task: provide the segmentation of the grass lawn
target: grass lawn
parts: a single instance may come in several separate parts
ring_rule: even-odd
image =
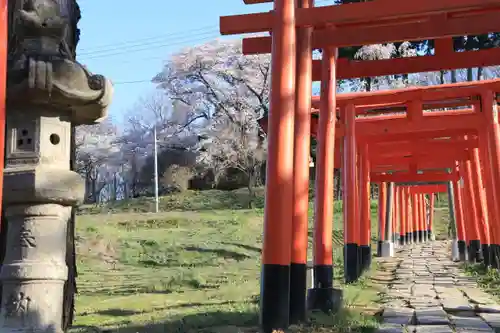
[[[245,191],[226,192],[204,191],[172,195],[161,199],[161,214],[148,213],[153,207],[151,199],[139,199],[104,207],[84,206],[77,218],[78,286],[76,325],[75,332],[93,332],[92,327],[98,327],[109,332],[135,333],[140,332],[216,332],[221,333],[254,332],[258,322],[258,307],[261,247],[263,226],[262,193],[257,201],[258,208],[253,210],[244,209],[247,199]],[[334,317],[315,313],[310,326],[296,328],[294,332],[370,332],[377,324],[376,313],[380,304],[382,283],[364,277],[356,284],[344,287],[346,308]],[[343,275],[341,217],[341,205],[335,202],[335,276],[337,285],[341,285]],[[376,208],[372,205],[373,221],[376,221]]]
[[[434,213],[434,226],[433,231],[435,234],[437,240],[442,240],[449,239],[448,235],[449,215],[449,208],[447,207],[436,207]]]

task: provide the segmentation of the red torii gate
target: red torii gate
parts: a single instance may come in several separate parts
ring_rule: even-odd
[[[335,98],[336,74],[348,77],[375,75],[368,72],[368,67],[374,69],[373,63],[350,63],[351,73],[343,74],[340,62],[338,67],[336,48],[341,47],[409,40],[438,39],[438,49],[435,58],[415,59],[405,62],[389,61],[379,68],[406,73],[416,71],[472,67],[497,64],[493,49],[466,57],[452,51],[450,37],[499,31],[498,15],[500,0],[424,0],[417,2],[394,0],[381,0],[337,6],[314,8],[312,0],[275,0],[272,12],[221,17],[221,33],[228,34],[271,32],[271,48],[252,51],[247,44],[258,40],[244,42],[245,52],[272,52],[272,66],[267,173],[261,300],[261,317],[264,333],[288,326],[290,317],[293,321],[303,318],[301,288],[304,279],[306,259],[303,249],[308,240],[291,233],[290,224],[293,230],[307,229],[307,198],[311,89],[311,82],[320,76],[322,83],[320,112],[317,178],[316,230],[329,226],[324,222],[332,218],[331,198],[328,190],[332,183],[335,140]],[[345,190],[348,195],[355,193],[356,155],[355,117],[353,104],[349,103],[340,115],[345,123],[344,150],[344,169]],[[315,251],[316,288],[327,298],[331,288],[331,258]],[[492,160],[497,165],[499,129],[490,110],[486,110],[490,152],[496,154]],[[321,68],[313,78],[312,48],[323,48]],[[345,220],[349,223],[357,214],[354,200],[347,200],[344,209]],[[482,104],[489,108],[494,99],[490,90],[481,92]],[[323,251],[331,246],[331,240],[324,239]],[[261,3],[272,1],[250,0],[245,3]],[[376,75],[396,74],[379,70]]]
[[[395,170],[394,163],[400,163],[403,170],[440,168],[444,169],[454,167],[456,160],[465,160],[469,158],[466,150],[478,147],[479,143],[477,138],[470,136],[467,140],[450,138],[442,139],[447,135],[454,135],[462,133],[476,133],[484,126],[483,116],[479,111],[479,104],[471,98],[472,94],[481,90],[473,89],[468,89],[452,95],[452,97],[462,96],[462,100],[456,100],[452,102],[442,101],[433,101],[439,106],[452,106],[456,107],[474,105],[474,109],[467,109],[451,111],[429,112],[424,117],[422,113],[423,109],[413,102],[404,115],[382,115],[380,111],[374,116],[366,118],[356,118],[356,125],[360,131],[361,135],[357,136],[357,141],[370,142],[370,168],[375,170],[377,160],[383,169],[377,173]],[[457,180],[455,176],[440,172],[429,172],[424,175],[413,173],[390,175],[380,175],[372,172],[372,181],[433,181]],[[439,94],[424,94],[428,91],[432,92],[437,87],[428,87],[423,89],[414,88],[389,92],[358,93],[354,96],[359,99],[375,96],[379,99],[389,99],[393,93],[397,93],[404,97],[404,94],[413,93],[417,90],[423,90],[423,96],[436,98]],[[336,135],[337,139],[335,149],[340,149],[340,137],[344,135],[343,123],[337,123]],[[311,136],[318,136],[318,123],[313,111],[311,126]],[[458,90],[464,85],[453,85],[448,87],[439,87],[440,95],[447,94],[447,90]],[[376,114],[369,112],[370,106],[360,105],[356,107],[356,114]],[[427,121],[421,121],[420,126],[407,126],[418,117],[422,117]],[[392,112],[390,105],[376,105],[386,112]],[[341,164],[340,155],[335,155],[335,167],[339,168]],[[367,123],[379,131],[371,132],[362,126]],[[263,118],[260,122],[263,128],[267,131],[267,119]],[[482,82],[482,85],[497,85],[498,81]],[[352,97],[347,94],[339,95],[338,100]],[[329,238],[329,235],[322,235],[321,239]],[[450,133],[450,128],[457,133]],[[399,122],[393,125],[394,120]],[[301,232],[297,229],[295,233]]]
[[[391,142],[375,141],[368,144],[368,155],[360,156],[367,159],[371,172],[370,181],[383,183],[387,182],[454,181],[458,179],[456,174],[449,174],[445,172],[435,172],[429,171],[424,174],[417,174],[415,170],[453,169],[457,161],[469,160],[470,156],[467,150],[477,148],[479,144],[478,139],[474,137],[453,139],[449,138],[442,139],[443,135],[438,132],[430,132],[428,139],[421,139],[412,143],[411,132],[407,132],[410,139]],[[350,236],[346,241],[357,245],[359,249],[359,265],[353,265],[353,261],[346,262],[346,269],[351,268],[352,280],[356,279],[369,267],[371,259],[369,202],[367,197],[362,196],[355,202],[361,201],[361,214],[359,218],[361,223],[359,231],[355,222],[345,226]],[[396,206],[395,211],[399,209],[400,227],[403,228],[396,233],[396,225],[394,216],[393,235],[399,235],[394,239],[404,243],[410,239],[427,240],[431,234],[432,226],[432,219],[429,219],[429,226],[425,227],[425,214],[421,213],[412,217],[415,225],[407,228],[412,230],[411,238],[403,222],[404,216],[403,191],[394,191],[398,199],[394,202]],[[371,119],[377,121],[380,127],[385,128],[384,124],[391,120],[391,117],[384,117],[378,116]],[[409,202],[415,202],[420,209],[424,209],[422,196],[413,196]],[[321,240],[331,238],[331,228],[322,228]],[[379,228],[382,241],[384,240],[385,220],[381,217]],[[369,192],[368,181],[364,181],[356,187],[362,187],[364,192]],[[339,168],[342,162],[339,154],[335,160],[335,167]],[[267,129],[265,117],[261,122],[263,129]],[[311,132],[313,137],[317,135],[314,125]],[[398,173],[391,175],[383,175],[389,171]],[[336,150],[340,145],[340,140],[336,141]],[[317,248],[321,248],[321,244],[315,244]],[[430,212],[433,206],[431,197]],[[441,137],[438,141],[432,137]],[[408,194],[418,194],[413,191]],[[358,144],[362,138],[358,137]],[[401,173],[401,170],[410,172]],[[296,233],[303,232],[297,229]],[[385,212],[380,215],[385,217]],[[381,207],[386,206],[382,202]],[[419,195],[425,193],[420,191]],[[363,119],[358,118],[357,122]]]

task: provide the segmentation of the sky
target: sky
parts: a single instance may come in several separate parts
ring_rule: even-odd
[[[79,61],[88,67],[91,72],[104,75],[113,81],[115,90],[113,103],[110,109],[110,115],[116,123],[121,123],[125,118],[127,112],[132,109],[141,97],[145,97],[154,91],[155,87],[150,81],[153,76],[161,71],[163,63],[168,59],[169,55],[185,47],[202,44],[219,37],[219,16],[268,11],[272,8],[272,4],[244,5],[243,0],[145,0],[146,5],[138,6],[139,1],[127,0],[116,1],[106,0],[78,0],[82,13],[82,18],[79,24],[81,35],[77,56]],[[316,4],[321,6],[331,4],[334,0],[316,0]],[[229,36],[229,38],[241,38],[241,36]]]
[[[220,16],[267,11],[271,9],[271,4],[244,5],[242,0],[146,0],[144,5],[138,6],[138,1],[127,0],[117,1],[79,0],[82,16],[79,26],[81,30],[81,38],[78,48],[78,60],[94,73],[103,75],[113,81],[115,90],[113,103],[110,109],[110,114],[114,121],[121,123],[129,110],[131,110],[141,97],[145,97],[155,89],[155,85],[149,82],[153,76],[161,71],[163,62],[168,59],[169,55],[185,47],[198,45],[220,37],[218,26]]]

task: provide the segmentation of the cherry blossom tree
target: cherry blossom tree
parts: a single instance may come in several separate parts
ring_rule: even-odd
[[[260,169],[265,160],[266,153],[265,136],[257,120],[268,113],[270,68],[270,56],[243,56],[240,41],[226,41],[216,40],[206,44],[182,50],[171,57],[161,72],[152,80],[157,83],[159,88],[166,93],[178,110],[184,112],[184,124],[192,132],[199,133],[200,141],[198,146],[199,162],[205,165],[217,178],[230,168],[237,169],[247,176],[249,193],[253,196],[253,188],[258,182]]]
[[[78,126],[76,129],[75,143],[76,147],[76,170],[84,177],[86,185],[86,200],[95,203],[99,202],[101,198],[101,194],[115,174],[117,164],[114,159],[117,155],[120,148],[116,145],[117,131],[110,118],[103,122],[93,125],[88,125]]]
[[[124,130],[118,141],[121,145],[122,164],[126,196],[135,197],[152,191],[154,183],[154,175],[152,166],[154,146],[154,133],[156,129],[158,154],[162,166],[169,163],[165,161],[169,155],[166,150],[173,149],[177,151],[194,146],[197,142],[197,136],[189,128],[184,110],[170,100],[163,91],[159,90],[140,99],[136,104],[126,115]]]
[[[355,53],[354,58],[357,60],[383,60],[392,58],[396,56],[403,57],[409,57],[416,56],[416,51],[414,50],[409,42],[405,42],[396,47],[394,43],[367,45],[362,47]],[[381,90],[402,88],[408,85],[410,81],[408,75],[389,75],[389,76],[366,78],[352,80],[354,84],[354,90],[361,91]]]

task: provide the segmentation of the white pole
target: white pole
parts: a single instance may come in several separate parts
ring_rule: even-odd
[[[159,178],[158,173],[158,164],[157,143],[157,138],[156,125],[154,128],[154,175],[155,195],[155,213],[159,213],[159,195],[158,182]]]

